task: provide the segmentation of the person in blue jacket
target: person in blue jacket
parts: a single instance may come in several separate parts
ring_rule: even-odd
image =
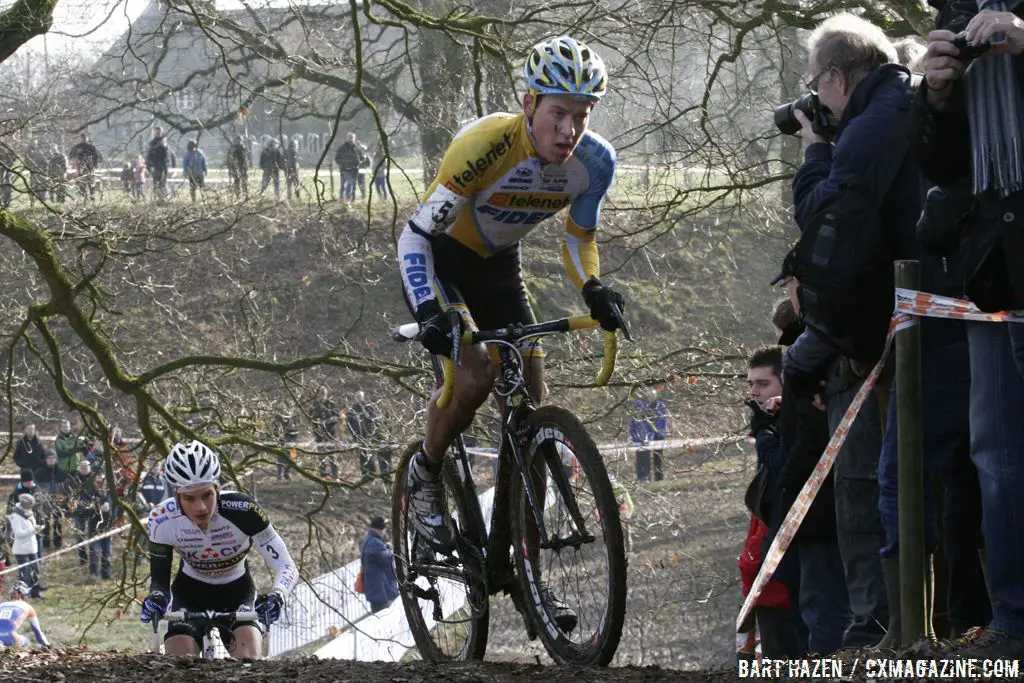
[[[386,520],[381,516],[374,516],[371,521],[366,535],[361,544],[361,561],[363,568],[363,592],[370,605],[372,612],[376,613],[388,607],[400,595],[394,567],[393,551],[385,540]]]
[[[183,172],[189,182],[191,201],[196,202],[196,189],[203,190],[204,188],[205,178],[208,172],[206,157],[204,153],[198,146],[197,141],[189,141],[187,149],[183,159]]]
[[[662,449],[660,444],[655,443],[666,439],[668,428],[668,411],[665,402],[659,398],[656,390],[652,388],[646,392],[647,397],[638,397],[635,402],[635,415],[630,419],[629,431],[631,442],[644,448],[637,450],[635,464],[637,481],[646,483],[650,479],[652,460],[654,465],[654,481],[660,481],[665,477],[662,459]]]

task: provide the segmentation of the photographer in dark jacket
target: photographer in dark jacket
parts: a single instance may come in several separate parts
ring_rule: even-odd
[[[925,81],[912,105],[911,148],[928,180],[945,188],[969,177],[972,197],[962,250],[965,294],[984,311],[1024,308],[1024,152],[1021,134],[1024,124],[1024,74],[1020,57],[1024,50],[1024,8],[1018,0],[1008,2],[951,0],[941,10],[924,59]],[[983,528],[987,552],[987,573],[993,601],[993,617],[984,636],[960,654],[980,658],[1024,656],[1024,502],[1019,494],[1024,486],[1024,421],[1024,328],[1015,323],[967,322],[971,381],[970,421],[971,457],[977,467],[982,490]],[[987,51],[972,60],[967,58],[972,45]],[[964,30],[964,41],[957,45],[957,32]]]
[[[793,179],[796,222],[804,229],[816,212],[838,193],[844,180],[864,175],[887,150],[887,134],[904,112],[910,83],[909,70],[895,63],[896,52],[879,27],[846,13],[827,19],[810,37],[810,84],[822,103],[838,119],[834,145],[816,132],[803,113],[798,113],[807,147],[805,161]],[[881,639],[890,616],[879,553],[885,541],[879,510],[878,465],[882,442],[882,404],[885,396],[876,392],[863,406],[838,457],[834,469],[837,530],[853,620],[842,644],[846,647],[873,645]],[[829,431],[834,433],[869,370],[837,356],[825,341],[807,331],[786,351],[785,380],[787,388],[808,399],[818,390],[821,380],[827,380],[826,395]],[[908,155],[876,207],[894,259],[918,256],[915,232],[922,192],[919,172]]]

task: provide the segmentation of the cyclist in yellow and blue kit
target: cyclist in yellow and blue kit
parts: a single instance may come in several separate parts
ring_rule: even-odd
[[[614,176],[616,157],[610,143],[587,129],[592,110],[607,90],[607,74],[602,59],[587,46],[565,35],[534,45],[523,68],[527,87],[520,114],[495,113],[472,122],[457,133],[443,159],[437,176],[399,238],[398,257],[407,301],[420,327],[420,341],[434,355],[451,353],[451,325],[445,310],[458,310],[471,329],[490,329],[535,321],[522,278],[519,241],[538,225],[567,208],[562,253],[566,272],[603,328],[614,332],[618,325],[613,307],[623,308],[622,296],[596,279],[600,271],[595,235],[601,205]],[[493,387],[494,371],[483,345],[463,348],[452,401],[442,410],[431,400],[424,442],[410,464],[407,486],[413,526],[434,549],[444,553],[454,546],[440,476],[442,457],[455,437],[466,428]],[[524,341],[519,349],[527,365],[525,375],[531,397],[539,404],[543,392],[542,353],[537,341]],[[576,615],[545,589],[542,595],[560,622],[576,622]]]

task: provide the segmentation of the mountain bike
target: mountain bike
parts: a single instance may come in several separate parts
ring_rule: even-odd
[[[483,659],[488,638],[490,595],[507,593],[523,618],[530,641],[538,636],[555,662],[579,665],[605,665],[612,661],[622,634],[626,604],[626,561],[619,510],[601,454],[579,420],[569,410],[551,405],[535,407],[526,390],[523,359],[515,345],[520,340],[596,327],[598,323],[587,315],[490,331],[462,332],[462,319],[453,312],[453,357],[432,357],[436,376],[443,389],[437,403],[442,409],[451,398],[461,342],[495,344],[501,358],[495,392],[503,404],[501,436],[490,525],[484,518],[462,436],[456,438],[444,459],[442,475],[456,543],[453,551],[444,555],[431,549],[410,524],[405,472],[420,443],[413,443],[402,457],[393,482],[393,521],[395,568],[408,623],[422,658],[433,661]],[[578,615],[573,627],[561,627],[543,604],[537,582],[541,580]],[[604,385],[613,373],[617,344],[616,333],[605,333],[604,363],[596,384]],[[415,323],[399,327],[392,335],[396,341],[415,340],[419,329]],[[620,313],[622,336],[631,339]]]
[[[214,611],[193,611],[179,610],[165,613],[163,618],[168,622],[187,621],[200,621],[202,626],[203,640],[200,655],[201,659],[210,660],[216,659],[216,642],[213,637],[212,632],[214,628],[218,629],[221,635],[221,640],[225,648],[229,647],[230,639],[224,642],[223,635],[232,623],[254,623],[259,621],[259,615],[253,610],[243,610],[222,612]],[[152,652],[160,652],[159,632],[158,619],[153,619]]]

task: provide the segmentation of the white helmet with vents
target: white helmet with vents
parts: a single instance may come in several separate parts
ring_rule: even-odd
[[[568,36],[560,36],[550,40],[539,43],[532,48],[524,66],[524,76],[528,87],[542,94],[570,94],[598,101],[605,93],[607,88],[607,74],[603,60],[586,45]]]
[[[200,441],[196,440],[187,445],[178,442],[172,449],[165,462],[164,473],[165,480],[176,491],[182,491],[208,484],[217,484],[220,473],[220,463],[217,454]]]

